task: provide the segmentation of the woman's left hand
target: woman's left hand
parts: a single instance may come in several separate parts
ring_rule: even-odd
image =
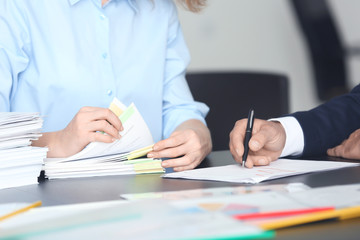
[[[192,169],[198,166],[205,157],[211,152],[212,146],[211,138],[209,129],[200,121],[195,119],[193,120],[189,120],[183,123],[173,132],[169,138],[160,141],[155,144],[152,151],[146,156],[153,158],[171,158],[162,162],[162,167],[166,168],[173,167],[174,171],[180,171]]]

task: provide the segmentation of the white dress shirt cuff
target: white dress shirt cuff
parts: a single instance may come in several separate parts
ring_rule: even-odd
[[[280,117],[282,118],[277,118],[269,119],[269,121],[277,121],[281,123],[285,130],[286,136],[286,140],[284,148],[280,156],[280,157],[291,156],[297,156],[302,154],[303,153],[304,145],[304,138],[303,131],[300,124],[299,123],[296,118],[292,117]]]

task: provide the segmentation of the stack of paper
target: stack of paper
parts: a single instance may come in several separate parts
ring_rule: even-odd
[[[72,178],[98,176],[113,175],[139,174],[146,173],[163,173],[164,169],[161,166],[161,160],[149,158],[134,159],[145,155],[152,150],[152,146],[154,143],[150,130],[134,104],[126,107],[119,101],[115,98],[109,107],[120,119],[123,125],[124,129],[120,134],[121,138],[112,143],[92,142],[80,152],[68,158],[54,159],[45,159],[45,167],[44,165],[45,174],[49,179],[62,178]]]
[[[92,177],[95,176],[122,175],[153,173],[163,173],[164,170],[161,166],[161,160],[150,158],[129,159],[124,158],[124,154],[119,154],[115,155],[110,155],[106,156],[75,160],[53,159],[45,159],[45,174],[49,179],[66,178]]]
[[[47,148],[30,147],[31,140],[34,140],[41,136],[40,132],[43,122],[38,113],[26,113],[2,112],[0,115],[0,189],[38,183],[37,178],[39,175],[43,164],[43,160],[46,156]]]

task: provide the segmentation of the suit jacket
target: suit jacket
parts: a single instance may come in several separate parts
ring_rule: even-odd
[[[351,133],[360,128],[360,83],[349,93],[336,97],[325,103],[309,111],[299,112],[292,114],[299,122],[303,130],[305,143],[304,147],[303,156],[312,156],[325,155],[327,149],[331,148],[340,144],[344,140],[349,137]]]

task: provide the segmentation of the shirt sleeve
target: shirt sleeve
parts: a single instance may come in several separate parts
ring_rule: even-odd
[[[20,10],[13,1],[0,1],[0,34],[1,32],[0,42],[0,111],[11,111],[11,106],[10,104],[12,95],[15,93],[21,72],[27,67],[29,60],[28,56],[26,52],[29,45],[29,35],[26,30],[24,18],[22,15]]]
[[[175,129],[178,126],[185,121],[192,119],[197,119],[206,124],[204,119],[210,109],[203,103],[195,102],[193,98],[185,78],[186,67],[189,63],[190,59],[189,53],[184,39],[178,19],[177,12],[175,5],[172,2],[171,7],[171,12],[169,22],[169,28],[166,54],[164,87],[163,96],[163,138],[168,138]]]
[[[304,136],[303,131],[300,124],[299,123],[296,118],[292,117],[282,117],[280,118],[275,118],[268,120],[271,121],[277,121],[281,123],[284,128],[286,135],[286,140],[284,148],[280,156],[280,157],[291,156],[298,156],[302,154],[303,153],[304,145]]]

